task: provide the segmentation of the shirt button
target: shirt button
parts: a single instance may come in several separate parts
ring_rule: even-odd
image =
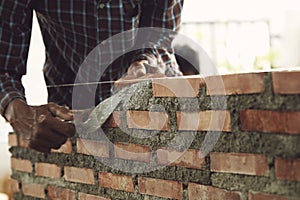
[[[104,2],[103,4],[102,2],[99,6],[100,9],[103,9],[105,6]]]

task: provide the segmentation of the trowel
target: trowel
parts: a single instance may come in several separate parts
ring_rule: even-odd
[[[126,96],[127,95],[130,88],[129,86],[122,88],[110,97],[99,103],[91,112],[87,120],[82,123],[82,127],[85,132],[90,133],[97,131],[106,121],[120,103]]]

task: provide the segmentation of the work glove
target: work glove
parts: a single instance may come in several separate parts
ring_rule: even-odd
[[[39,106],[30,106],[26,104],[27,103],[20,99],[14,99],[8,106],[5,113],[6,118],[13,128],[13,129],[19,133],[28,144],[29,147],[38,151],[47,153],[51,151],[51,149],[58,149],[61,145],[65,143],[68,137],[74,136],[75,132],[75,126],[69,121],[73,120],[73,116],[71,112],[66,108],[53,103],[48,104]]]

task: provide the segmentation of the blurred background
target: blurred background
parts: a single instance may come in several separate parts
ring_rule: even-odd
[[[223,1],[219,0],[185,0],[182,16],[183,25],[182,23],[181,33],[192,39],[205,50],[214,63],[220,74],[235,73],[262,70],[267,70],[285,68],[285,69],[300,66],[300,4],[299,0],[230,0]],[[34,19],[30,50],[29,54],[27,75],[22,79],[26,92],[28,103],[32,105],[37,105],[46,103],[47,95],[42,72],[43,63],[45,58],[43,44],[38,25],[36,19]],[[0,192],[4,190],[5,183],[4,181],[9,175],[9,156],[7,141],[8,132],[12,130],[9,125],[0,116],[0,159]]]

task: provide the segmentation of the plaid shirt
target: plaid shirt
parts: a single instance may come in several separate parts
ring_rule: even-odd
[[[92,50],[103,41],[121,32],[143,27],[159,27],[169,29],[177,33],[180,22],[180,16],[184,0],[93,0],[1,0],[0,5],[0,114],[3,114],[8,103],[15,98],[21,98],[25,100],[24,91],[21,81],[21,77],[26,73],[26,65],[31,32],[33,11],[36,12],[38,20],[41,30],[46,50],[46,59],[44,67],[44,76],[47,85],[73,84],[80,66]],[[166,76],[175,76],[180,74],[171,46],[172,36],[162,36],[161,41],[153,44],[145,42],[145,46],[151,45],[151,48],[145,48],[129,54],[131,56],[123,56],[112,64],[108,68],[103,74],[101,81],[111,81],[116,80],[126,73],[127,69],[131,62],[137,60],[146,59],[157,64],[164,67]],[[48,100],[60,104],[65,104],[72,108],[72,91],[73,87],[48,87]],[[112,83],[105,85],[98,85],[96,101],[100,101],[111,94],[112,88]],[[133,48],[137,36],[134,31],[130,38],[120,42],[124,43],[129,42]],[[113,53],[118,52],[124,52],[124,49],[113,49]],[[112,52],[100,52],[109,56]],[[92,73],[91,70],[85,73]],[[104,65],[106,62],[100,61]]]

